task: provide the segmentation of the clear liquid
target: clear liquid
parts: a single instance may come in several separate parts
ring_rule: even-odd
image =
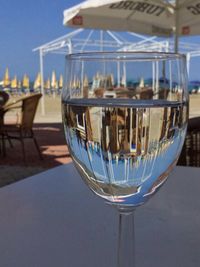
[[[74,162],[81,176],[88,186],[98,195],[110,202],[120,205],[128,205],[135,206],[143,204],[147,199],[153,195],[156,191],[164,182],[177,161],[184,141],[187,123],[188,109],[187,105],[183,103],[160,100],[145,101],[121,99],[112,99],[112,101],[105,99],[73,99],[62,104],[66,138],[69,149]]]

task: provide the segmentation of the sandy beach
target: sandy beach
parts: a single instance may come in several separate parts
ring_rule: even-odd
[[[44,105],[45,113],[43,116],[42,111],[42,102],[40,101],[37,111],[35,119],[35,123],[60,123],[62,122],[61,109],[61,98],[60,94],[55,96],[44,96]],[[200,116],[200,94],[191,94],[190,97],[190,108],[189,117],[191,118]],[[11,97],[10,101],[12,102],[17,97]],[[12,117],[13,113],[9,113],[7,117]]]
[[[190,110],[189,114],[190,118],[196,117],[200,116],[200,94],[191,94],[190,97]]]
[[[43,116],[42,111],[42,104],[40,101],[39,106],[36,115],[35,119],[35,123],[60,123],[62,122],[61,109],[61,97],[58,95],[54,96],[56,97],[50,96],[45,96],[44,99],[45,114]],[[191,118],[200,116],[200,94],[191,94],[190,97],[190,108],[189,117]],[[14,101],[12,100],[16,98],[14,98],[12,97],[10,101]],[[8,115],[11,115],[12,117],[12,113]]]

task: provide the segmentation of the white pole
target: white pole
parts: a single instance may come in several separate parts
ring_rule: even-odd
[[[113,35],[115,34],[110,31],[106,31],[109,36],[110,36],[116,41],[118,45],[122,45],[124,43],[118,39],[115,35]]]
[[[165,51],[168,52],[169,52],[169,41],[166,41],[165,46]]]
[[[70,38],[68,41],[68,54],[72,54],[73,49],[72,48],[72,44]]]
[[[170,93],[172,90],[172,65],[170,60],[169,63],[169,77],[170,89]],[[165,50],[167,52],[169,52],[170,48],[169,41],[166,41]]]
[[[169,73],[170,87],[170,92],[172,89],[172,80],[173,76],[172,75],[172,65],[170,60],[169,62]]]
[[[124,87],[128,86],[127,85],[127,81],[126,68],[126,63],[124,60],[123,65],[123,73],[124,83]]]
[[[156,89],[156,93],[160,92],[159,91],[159,63],[157,60],[155,64],[156,64],[156,69],[155,73],[156,77],[156,85],[155,83]]]
[[[155,63],[153,60],[152,65],[152,84],[153,92],[155,92]]]
[[[102,53],[104,49],[103,46],[104,41],[103,38],[104,38],[103,35],[104,33],[102,29],[100,32],[100,50]]]
[[[44,82],[43,67],[43,52],[41,48],[40,50],[40,54],[39,52],[40,56],[40,65],[41,81],[41,91],[42,95],[41,102],[41,113],[44,117],[45,113],[45,108],[44,93]]]
[[[120,87],[120,63],[121,62],[117,61],[117,86]]]
[[[187,68],[187,72],[189,78],[190,68],[190,60],[191,58],[190,53],[187,53],[186,56]]]
[[[83,91],[84,89],[84,61],[82,61],[81,66],[81,88],[79,88],[81,91],[81,96],[83,99],[84,95]]]

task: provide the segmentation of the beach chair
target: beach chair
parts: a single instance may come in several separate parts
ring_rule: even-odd
[[[3,123],[3,114],[4,116],[3,109],[4,105],[8,102],[9,98],[9,94],[5,93],[7,92],[1,91],[0,92],[0,128]]]
[[[178,165],[186,166],[199,167],[200,167],[200,117],[197,117],[189,119],[188,124],[188,128],[184,144],[181,154],[179,158]]]
[[[20,141],[21,142],[23,157],[24,162],[26,162],[26,157],[25,150],[24,139],[30,138],[33,139],[35,145],[38,152],[40,158],[42,159],[42,156],[40,151],[39,146],[33,132],[32,128],[35,115],[38,105],[40,99],[42,95],[43,94],[34,94],[32,95],[23,97],[17,100],[16,101],[5,106],[3,111],[5,116],[5,114],[10,111],[17,110],[18,110],[15,123],[9,124],[4,122],[0,129],[0,133],[2,137],[2,144],[3,154],[6,155],[6,148],[5,143],[6,139],[16,139]]]
[[[9,94],[3,91],[0,91],[0,107],[4,106],[7,102],[9,99]]]
[[[141,89],[140,92],[140,99],[145,100],[149,99],[153,99],[153,90],[149,87],[145,87]]]
[[[0,130],[3,124],[4,110],[4,105],[8,102],[9,98],[9,94],[8,94],[5,92],[4,91],[0,91]],[[0,135],[0,141],[1,143],[0,143],[1,145],[2,144],[2,138],[3,138],[1,134]],[[0,152],[3,150],[2,146],[0,145]]]
[[[161,99],[167,99],[169,94],[169,91],[171,90],[164,88],[160,88],[159,92],[158,93],[158,98]]]

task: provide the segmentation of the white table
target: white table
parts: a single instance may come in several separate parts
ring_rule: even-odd
[[[68,164],[45,172],[0,189],[0,266],[5,267],[115,267],[118,223],[118,215],[115,209],[107,205],[99,198],[90,192],[79,177],[72,164]],[[136,257],[137,267],[195,267],[200,266],[200,169],[192,168],[177,167],[166,184],[146,205],[137,209],[136,214]]]

